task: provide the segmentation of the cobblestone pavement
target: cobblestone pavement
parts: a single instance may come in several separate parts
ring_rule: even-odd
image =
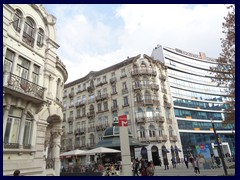
[[[164,166],[155,166],[155,175],[153,176],[196,176],[194,172],[194,170],[191,164],[189,164],[189,168],[186,167],[185,164],[177,164],[177,168],[174,168],[174,170],[170,164],[169,169],[170,170],[164,170]],[[223,167],[219,167],[221,168],[207,169],[200,168],[200,176],[222,176],[225,174],[224,171]],[[227,169],[228,175],[235,175],[235,169]]]

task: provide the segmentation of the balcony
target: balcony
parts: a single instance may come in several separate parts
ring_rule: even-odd
[[[126,74],[122,74],[120,77],[120,79],[127,77],[127,75]]]
[[[85,106],[86,105],[86,101],[82,101],[80,102],[76,102],[76,106],[75,104],[76,108]]]
[[[72,93],[69,93],[69,98],[75,97],[74,96],[74,92],[70,92]]]
[[[102,109],[98,110],[97,114],[107,112],[109,111],[108,107],[107,109],[101,110]]]
[[[173,107],[170,105],[172,104],[168,102],[164,102],[164,106],[168,108],[169,108]]]
[[[87,89],[88,92],[93,92],[94,88],[95,90],[94,86],[91,86],[87,87]]]
[[[133,85],[133,90],[141,90],[142,89],[142,85],[138,84],[140,85]]]
[[[87,90],[86,89],[86,88],[81,89],[83,90],[79,90],[75,93],[77,94],[81,93]]]
[[[74,130],[74,134],[77,135],[81,135],[85,133],[86,132],[86,128],[78,128]]]
[[[129,103],[124,103],[126,104],[122,105],[123,108],[126,107],[130,106],[129,105]]]
[[[151,99],[145,99],[144,101],[144,105],[153,105],[153,100]]]
[[[4,81],[3,85],[4,89],[4,92],[7,93],[14,95],[16,97],[23,98],[30,101],[37,103],[43,103],[44,101],[44,94],[45,88],[38,85],[29,81],[18,76],[8,72],[4,72]]]
[[[164,117],[162,116],[155,116],[154,119],[155,121],[160,123],[164,123]]]
[[[94,118],[95,116],[95,112],[93,111],[91,111],[87,113],[87,117],[90,119]]]
[[[153,100],[153,105],[158,106],[160,105],[160,101],[158,100]]]
[[[156,76],[157,74],[155,70],[148,68],[139,68],[131,70],[131,74],[132,76],[141,75],[151,75]]]
[[[106,92],[105,94],[99,95],[96,97],[96,101],[104,101],[102,100],[108,99],[108,94]]]
[[[110,80],[111,85],[112,84],[116,82],[117,80],[117,78],[116,77],[112,77]]]
[[[136,117],[135,119],[137,123],[146,123],[146,118],[144,117]]]
[[[88,129],[88,133],[93,132],[95,132],[95,127],[89,127]]]
[[[134,101],[134,105],[137,106],[143,106],[144,104],[142,100],[140,101]]]
[[[177,141],[177,136],[175,135],[173,135],[169,137],[169,140],[175,142]]]
[[[99,124],[101,125],[97,125],[96,128],[97,131],[104,131],[106,128],[110,127],[109,124]]]
[[[163,142],[161,141],[167,141],[167,135],[163,135],[161,136],[162,135],[156,137],[157,141]]]
[[[113,106],[111,107],[111,111],[114,112],[118,111],[118,105]]]
[[[68,123],[69,123],[73,122],[74,118],[75,117],[68,117]]]
[[[126,88],[127,89],[122,89],[122,93],[123,95],[128,93],[128,89]]]

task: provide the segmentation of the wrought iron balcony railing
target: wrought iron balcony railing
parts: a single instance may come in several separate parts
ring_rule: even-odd
[[[45,88],[38,85],[25,79],[11,73],[8,73],[7,82],[7,87],[12,89],[15,90],[25,93],[25,94],[33,96],[39,98],[43,100],[44,98],[44,92]]]

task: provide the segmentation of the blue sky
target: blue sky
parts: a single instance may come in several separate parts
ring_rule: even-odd
[[[197,54],[204,51],[208,57],[217,58],[221,51],[221,43],[220,38],[223,38],[222,29],[222,23],[227,13],[226,5],[220,4],[201,4],[197,5],[189,4],[102,4],[95,5],[91,4],[44,4],[44,6],[50,14],[52,14],[57,18],[57,22],[56,26],[58,43],[60,47],[58,51],[59,56],[66,66],[68,71],[69,76],[67,83],[73,81],[86,75],[91,71],[97,71],[115,64],[124,60],[129,56],[130,57],[140,54],[146,54],[150,56],[153,48],[159,44],[173,48],[177,48]]]

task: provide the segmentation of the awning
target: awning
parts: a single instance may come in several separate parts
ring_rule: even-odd
[[[169,153],[169,151],[165,148],[162,149],[162,150],[167,153]]]
[[[178,148],[175,148],[176,153],[177,152],[181,152],[182,151]]]

